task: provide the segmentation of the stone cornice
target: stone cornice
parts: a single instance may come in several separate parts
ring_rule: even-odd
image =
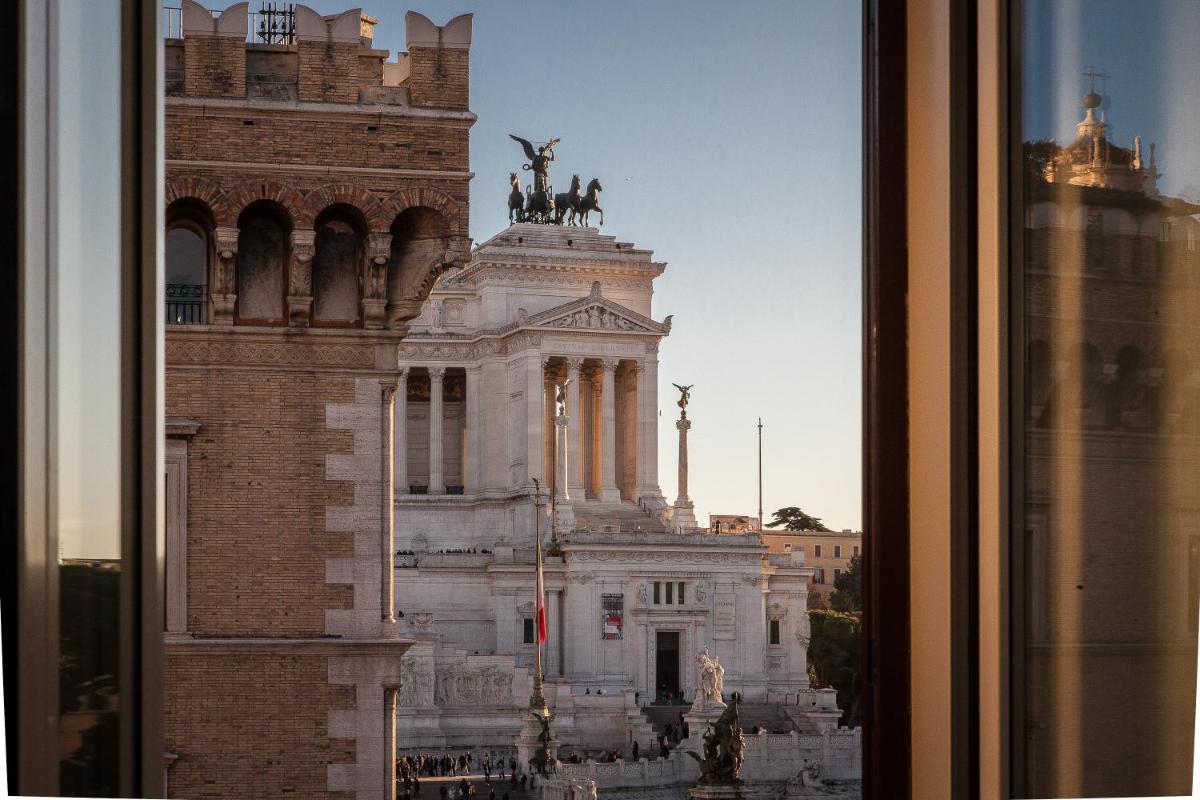
[[[458,180],[471,180],[475,174],[469,171],[364,167],[350,166],[338,166],[273,162],[213,161],[201,160],[167,159],[164,164],[169,174],[175,171],[237,171],[257,174],[270,173],[291,173],[314,174],[331,177],[348,174],[389,177]]]
[[[415,642],[410,639],[360,639],[329,637],[298,638],[248,637],[201,637],[176,635],[164,637],[164,646],[168,653],[172,651],[186,651],[190,654],[220,655],[233,654],[269,654],[282,653],[291,654],[344,656],[355,655],[400,656]]]
[[[245,117],[249,113],[260,116],[277,116],[289,120],[352,121],[361,123],[363,116],[377,118],[382,116],[419,118],[442,121],[469,127],[478,119],[474,112],[443,109],[431,109],[382,104],[358,104],[260,99],[201,98],[171,95],[166,97],[164,107],[167,114],[175,113],[211,116]]]

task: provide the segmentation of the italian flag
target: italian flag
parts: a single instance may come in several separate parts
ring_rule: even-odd
[[[539,536],[536,551],[536,607],[537,641],[539,645],[545,642],[547,637],[546,609],[544,603],[544,590],[542,556]]]

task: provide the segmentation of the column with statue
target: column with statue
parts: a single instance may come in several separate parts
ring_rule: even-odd
[[[686,409],[690,399],[690,392],[694,385],[683,386],[672,384],[682,393],[677,403],[681,410],[680,417],[676,422],[676,427],[679,432],[678,475],[678,494],[672,511],[672,529],[676,532],[680,533],[696,529],[698,525],[695,515],[694,506],[688,495],[688,432],[691,427],[691,422],[688,418]]]
[[[520,768],[544,775],[553,770],[557,760],[558,741],[554,739],[550,726],[554,718],[544,695],[542,649],[547,637],[542,547],[540,525],[543,507],[540,483],[535,477],[534,481],[535,531],[535,615],[536,639],[533,684],[529,704],[517,742],[518,763]]]
[[[742,697],[734,691],[727,704],[723,698],[723,668],[716,657],[711,656],[706,646],[696,659],[699,669],[699,686],[693,706],[685,717],[689,735],[683,746],[684,751],[697,763],[699,775],[696,785],[688,792],[691,800],[743,800],[743,784],[740,774],[745,757],[745,738],[740,727],[739,712]]]

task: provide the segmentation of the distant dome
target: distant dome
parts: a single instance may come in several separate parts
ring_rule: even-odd
[[[1082,101],[1082,104],[1085,109],[1091,110],[1099,107],[1102,103],[1103,98],[1098,94],[1093,91],[1089,91],[1088,95],[1085,95]]]

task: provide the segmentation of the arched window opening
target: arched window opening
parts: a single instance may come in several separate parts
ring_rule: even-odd
[[[312,261],[313,311],[313,324],[350,325],[360,322],[365,226],[356,210],[347,206],[333,206],[317,218],[314,256]]]
[[[237,320],[242,323],[277,324],[284,322],[284,303],[286,288],[286,270],[289,245],[290,223],[283,209],[267,201],[252,203],[243,211],[238,220],[237,285]]]
[[[442,214],[427,207],[408,208],[397,216],[390,229],[392,235],[391,252],[387,270],[387,326],[391,327],[414,317],[419,313],[421,304],[419,294],[422,285],[432,271],[441,266],[449,243],[448,226]]]
[[[165,239],[165,319],[167,324],[182,325],[207,323],[207,279],[209,256],[209,238],[202,227],[185,222],[176,224],[168,228]]]

